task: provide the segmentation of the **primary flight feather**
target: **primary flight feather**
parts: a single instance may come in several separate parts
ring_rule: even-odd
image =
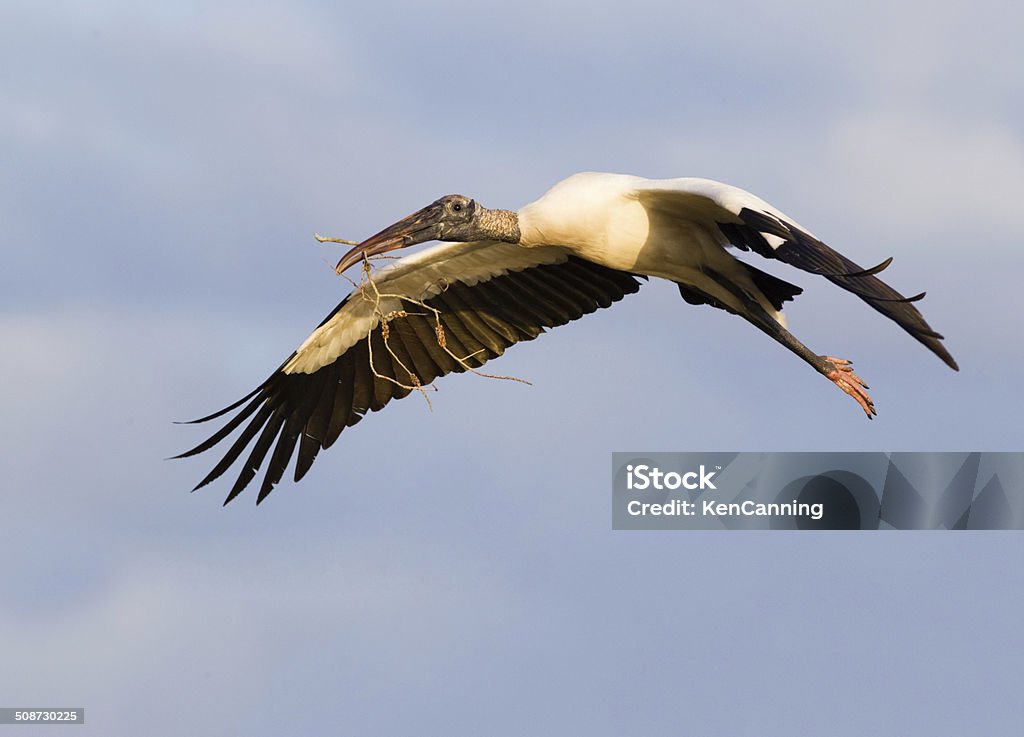
[[[339,273],[375,255],[433,240],[446,242],[405,258],[363,280],[269,378],[236,403],[193,422],[204,422],[236,412],[219,431],[178,458],[201,453],[226,440],[240,426],[242,431],[197,489],[215,480],[242,457],[240,472],[224,503],[236,497],[252,480],[270,455],[256,502],[260,503],[279,481],[298,448],[294,479],[302,479],[320,450],[331,446],[346,426],[446,374],[475,369],[510,346],[613,303],[640,289],[640,279],[652,276],[673,281],[687,303],[710,305],[740,316],[789,349],[852,397],[870,418],[876,411],[863,383],[846,360],[814,353],[787,330],[781,307],[803,290],[734,257],[730,247],[818,274],[854,294],[899,325],[956,371],[957,364],[915,306],[924,293],[907,298],[876,277],[892,259],[867,270],[830,248],[785,214],[743,189],[705,179],[689,178],[653,180],[619,174],[581,173],[563,180],[534,202],[517,211],[491,210],[462,195],[447,195],[353,247],[338,263]]]

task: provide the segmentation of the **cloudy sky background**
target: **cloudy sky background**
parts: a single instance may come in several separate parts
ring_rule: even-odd
[[[611,450],[1020,450],[1024,164],[1024,11],[997,2],[729,3],[439,2],[412,7],[404,3],[156,4],[7,2],[0,6],[0,402],[3,408],[0,555],[0,706],[86,706],[89,734],[473,733],[478,734],[1005,734],[1019,728],[1024,562],[1019,534],[763,534],[627,533],[610,531],[609,467]],[[930,292],[921,307],[962,365],[958,375],[858,300],[805,274],[777,271],[807,289],[788,311],[792,330],[814,349],[855,359],[881,413],[869,424],[852,401],[740,319],[683,303],[670,285],[651,284],[621,305],[513,350],[492,368],[532,380],[534,387],[463,376],[440,381],[432,413],[414,396],[350,430],[297,487],[286,481],[257,510],[253,490],[221,509],[226,484],[187,494],[216,458],[164,461],[204,437],[204,429],[172,425],[229,403],[263,379],[347,291],[331,268],[340,250],[313,242],[313,231],[359,239],[445,193],[463,192],[490,206],[516,208],[580,169],[720,179],[757,192],[865,266],[895,255],[887,279],[904,293]]]

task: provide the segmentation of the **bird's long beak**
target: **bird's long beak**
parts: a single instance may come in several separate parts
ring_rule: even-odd
[[[336,272],[340,274],[365,258],[436,239],[440,234],[439,220],[444,210],[435,202],[386,228],[357,245],[344,255],[336,267]]]

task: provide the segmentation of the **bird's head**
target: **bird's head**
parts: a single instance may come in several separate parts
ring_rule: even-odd
[[[370,237],[351,249],[339,262],[336,269],[339,274],[364,258],[433,240],[452,241],[467,241],[479,238],[478,223],[481,213],[485,210],[472,199],[461,195],[447,195]]]
[[[491,239],[517,243],[520,236],[515,213],[501,210],[490,210],[481,206],[473,199],[460,195],[447,195],[379,232],[355,246],[339,260],[336,271],[341,273],[364,258],[434,240],[457,242]]]

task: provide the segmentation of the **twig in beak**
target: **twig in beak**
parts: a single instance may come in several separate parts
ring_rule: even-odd
[[[327,242],[344,244],[353,246],[358,245],[358,242],[339,238],[322,236],[318,233],[314,233],[314,237],[318,242],[323,243]]]

